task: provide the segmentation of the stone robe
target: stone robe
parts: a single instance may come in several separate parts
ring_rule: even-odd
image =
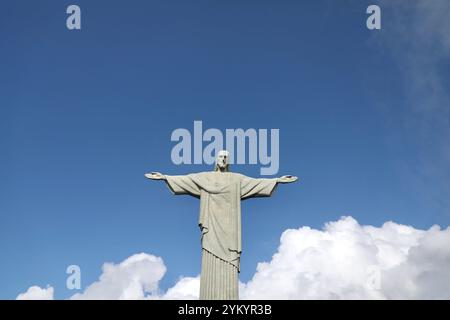
[[[253,197],[266,197],[271,195],[277,184],[276,179],[255,179],[237,173],[212,171],[178,176],[172,176],[166,175],[168,185],[171,191],[177,195],[186,194],[194,196],[200,199],[200,207],[199,224],[202,234],[202,248],[206,250],[225,261],[227,261],[239,268],[239,259],[242,251],[241,240],[241,199],[247,199]]]

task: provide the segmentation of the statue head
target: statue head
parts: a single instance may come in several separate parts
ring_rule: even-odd
[[[216,160],[214,171],[228,172],[229,170],[229,152],[225,150],[222,150],[218,152],[218,154]]]

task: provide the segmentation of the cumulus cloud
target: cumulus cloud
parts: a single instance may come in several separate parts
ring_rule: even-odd
[[[131,300],[154,299],[198,299],[199,287],[199,276],[195,277],[181,277],[175,285],[164,293],[162,293],[159,287],[160,282],[167,270],[162,258],[150,254],[140,253],[131,256],[118,264],[110,263],[105,263],[102,268],[102,272],[98,280],[91,284],[81,293],[74,294],[70,299],[75,300]],[[51,286],[46,289],[36,286],[32,286],[24,293],[19,294],[17,299],[33,299],[37,300],[52,299],[54,290]]]
[[[123,299],[127,300],[144,299],[158,294],[158,284],[166,272],[166,268],[163,262],[162,258],[143,253],[139,253],[131,256],[119,264],[105,263],[102,268],[102,273],[99,280],[88,286],[83,293],[74,295],[71,299]]]
[[[343,217],[339,220],[327,223],[321,231],[307,227],[286,230],[281,236],[279,248],[270,261],[259,263],[256,272],[250,281],[240,284],[240,299],[450,299],[450,227],[444,230],[435,225],[426,231],[388,221],[380,227],[360,225],[353,217]],[[198,299],[199,287],[199,277],[182,277],[174,286],[163,293],[159,288],[159,283],[166,271],[162,258],[143,253],[132,256],[118,264],[107,263],[103,267],[103,272],[98,281],[87,287],[83,293],[74,295],[71,299]],[[40,296],[30,293],[46,289],[33,287],[20,296]],[[51,293],[48,297],[53,297],[53,288],[50,287]]]
[[[435,226],[425,231],[387,221],[382,227],[362,226],[352,217],[344,217],[338,221],[327,223],[323,230],[315,230],[308,227],[287,230],[282,234],[278,250],[269,262],[259,263],[255,274],[249,282],[243,285],[240,298],[247,299],[409,299],[450,298],[450,228],[442,230]]]
[[[38,286],[32,286],[24,293],[19,294],[16,299],[19,300],[53,300],[54,295],[54,288],[50,286],[46,288],[42,288]]]
[[[181,277],[177,283],[165,293],[161,293],[159,287],[159,283],[167,270],[161,257],[158,257],[144,253],[139,253],[131,256],[119,264],[107,263],[103,265],[102,273],[98,281],[95,282],[86,288],[83,293],[74,294],[71,298],[76,300],[85,299],[101,299],[126,300],[149,299],[198,299],[199,285],[199,277]]]
[[[176,284],[176,285],[169,289],[167,291],[160,299],[183,300],[194,300],[199,298],[200,282],[200,276],[195,277],[182,277]]]

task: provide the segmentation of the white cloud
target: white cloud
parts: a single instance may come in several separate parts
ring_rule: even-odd
[[[87,287],[83,293],[74,295],[71,299],[123,299],[127,300],[142,299],[158,294],[158,284],[167,270],[161,258],[143,253],[139,253],[131,256],[119,264],[105,263],[102,268],[102,273],[99,280]]]
[[[186,300],[191,300],[198,299],[199,295],[200,285],[200,276],[194,277],[182,277],[176,284],[176,285],[169,289],[167,291],[161,298],[164,299],[181,300],[179,299]]]
[[[287,230],[282,234],[280,246],[270,262],[258,264],[257,271],[250,282],[244,285],[241,291],[241,298],[246,299],[409,299],[450,298],[450,228],[441,231],[437,225],[426,231],[415,229],[409,226],[388,222],[379,228],[371,226],[361,226],[352,217],[344,217],[339,221],[327,223],[323,231],[315,230],[308,227]]]
[[[240,284],[240,298],[245,299],[450,299],[450,227],[444,230],[435,225],[428,230],[422,230],[388,221],[380,227],[363,226],[351,217],[344,217],[337,221],[327,223],[322,231],[305,227],[286,230],[281,236],[279,248],[270,261],[259,263],[255,274],[249,282]],[[166,271],[162,258],[142,253],[130,257],[117,265],[108,263],[103,266],[103,272],[98,281],[87,287],[83,293],[74,295],[72,299],[197,299],[199,291],[199,277],[183,277],[171,288],[164,293],[160,292],[159,283]],[[33,286],[23,296],[37,290],[45,290]],[[53,287],[51,291],[49,297],[53,297]]]
[[[41,288],[38,286],[32,286],[24,293],[19,294],[16,299],[19,300],[53,300],[54,292],[54,291],[53,287],[49,286],[46,288]]]

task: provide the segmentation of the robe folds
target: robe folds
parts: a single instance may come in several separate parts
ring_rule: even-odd
[[[166,181],[171,191],[177,195],[190,195],[200,199],[200,205],[199,226],[201,231],[202,255],[202,266],[200,284],[200,300],[209,300],[238,299],[238,273],[240,269],[240,258],[242,250],[241,241],[241,201],[253,197],[270,197],[277,184],[277,179],[255,179],[237,173],[213,171],[174,176],[166,175]]]
[[[202,235],[201,241],[203,249],[217,257],[235,266],[239,269],[240,256],[242,251],[241,236],[241,200],[256,197],[266,197],[271,196],[277,185],[277,179],[258,178],[260,179],[251,178],[241,174],[229,172],[212,171],[191,174],[174,176],[166,175],[167,183],[171,191],[177,195],[185,194],[200,198],[200,206],[199,225]]]

